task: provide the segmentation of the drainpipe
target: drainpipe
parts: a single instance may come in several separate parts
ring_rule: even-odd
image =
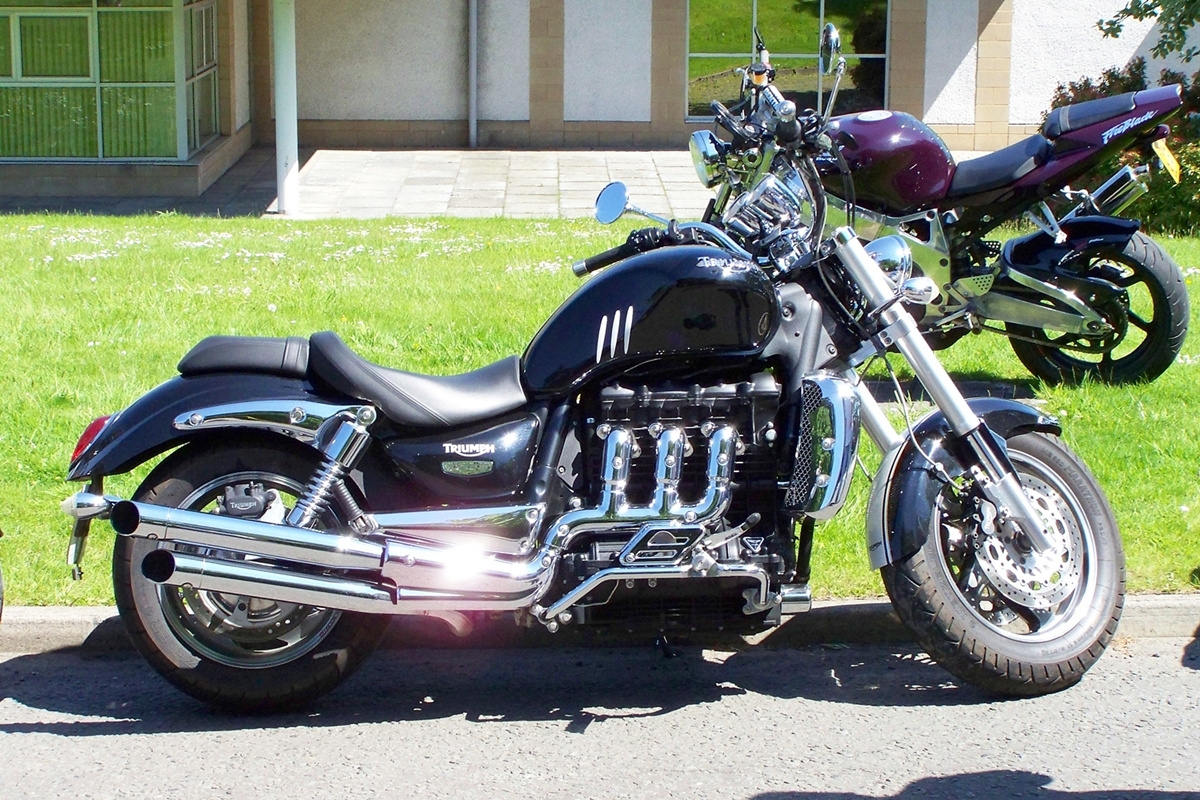
[[[274,57],[274,107],[276,126],[277,179],[277,210],[279,214],[297,214],[300,210],[298,147],[298,117],[296,64],[295,0],[272,0]]]
[[[478,146],[478,0],[469,0],[468,7],[468,107],[469,147],[473,149]]]

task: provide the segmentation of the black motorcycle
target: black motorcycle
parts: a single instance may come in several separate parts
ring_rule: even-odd
[[[759,630],[811,607],[810,562],[816,525],[843,508],[863,428],[884,454],[870,494],[865,547],[899,614],[923,648],[955,675],[995,692],[1033,696],[1076,683],[1112,640],[1125,590],[1122,545],[1107,500],[1084,464],[1060,441],[1057,421],[1014,401],[963,398],[920,333],[912,314],[937,288],[913,275],[909,246],[895,235],[863,245],[849,226],[825,237],[826,198],[814,160],[830,149],[824,120],[783,103],[765,131],[789,166],[759,176],[743,209],[761,222],[760,234],[737,242],[711,224],[674,222],[633,232],[625,244],[575,265],[580,274],[598,271],[548,320],[523,354],[451,378],[413,374],[365,362],[333,332],[283,339],[215,337],[200,342],[179,364],[180,375],[85,430],[70,465],[70,479],[89,483],[63,505],[76,521],[69,556],[78,573],[91,520],[107,518],[118,533],[112,567],[118,608],[136,647],[164,677],[195,698],[244,711],[300,704],[333,688],[372,651],[391,615],[432,616],[464,635],[482,618],[509,612],[521,625],[645,627],[648,631]],[[893,348],[906,358],[938,409],[897,432],[855,371]],[[104,495],[103,480],[170,450],[129,501]],[[597,216],[612,223],[629,209],[623,185],[613,184],[598,197]]]
[[[937,291],[913,313],[931,345],[940,350],[971,332],[992,331],[1007,336],[1017,356],[1034,375],[1051,383],[1096,379],[1114,383],[1153,380],[1170,366],[1182,347],[1189,323],[1189,299],[1181,270],[1157,243],[1139,231],[1139,222],[1119,216],[1147,191],[1152,164],[1167,168],[1178,183],[1180,166],[1167,146],[1167,122],[1181,107],[1180,86],[1173,85],[1062,107],[1052,111],[1037,134],[1000,151],[956,164],[938,135],[910,114],[880,110],[830,118],[824,130],[832,145],[813,157],[830,205],[826,222],[832,227],[850,224],[864,240],[898,234],[911,246],[918,273],[932,279]],[[719,191],[704,219],[718,223],[737,239],[762,235],[750,192],[760,185],[760,177],[790,164],[770,130],[784,97],[771,81],[774,73],[760,38],[757,61],[744,71],[743,98],[729,110],[714,101],[715,118],[733,137],[728,143],[705,130],[692,135],[691,148],[702,183]],[[1069,184],[1124,150],[1142,154],[1143,164],[1123,167],[1093,191],[1072,190]],[[1025,218],[1040,230],[1005,242],[987,238],[1001,226]],[[1048,202],[1066,207],[1057,217]]]

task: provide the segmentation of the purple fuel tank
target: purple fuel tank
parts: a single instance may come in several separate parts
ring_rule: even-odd
[[[852,170],[857,204],[869,209],[891,215],[909,214],[936,205],[947,194],[954,171],[954,163],[951,154],[937,134],[913,116],[902,112],[878,110],[831,118],[828,131]],[[842,178],[835,165],[830,162],[821,164],[822,179],[827,189],[839,196],[843,193]]]

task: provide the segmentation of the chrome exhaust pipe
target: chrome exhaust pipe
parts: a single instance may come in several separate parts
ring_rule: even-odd
[[[442,612],[482,610],[491,611],[513,610],[528,607],[529,597],[474,593],[453,593],[394,587],[368,580],[306,573],[294,569],[252,561],[222,559],[162,549],[149,552],[142,560],[141,572],[149,580],[160,585],[188,587],[192,589],[349,611],[377,614],[441,616]],[[469,625],[453,617],[447,621],[459,636],[469,632]]]
[[[739,439],[732,426],[705,430],[709,442],[708,485],[704,497],[693,506],[680,503],[677,492],[683,443],[679,428],[659,431],[658,484],[650,506],[629,507],[624,493],[633,447],[631,432],[612,428],[605,446],[604,489],[599,507],[568,512],[559,518],[539,550],[521,555],[495,552],[498,540],[533,542],[543,512],[540,506],[384,514],[377,518],[387,523],[381,531],[359,536],[106,498],[80,493],[66,503],[75,514],[108,518],[120,535],[225,551],[204,556],[161,548],[147,555],[142,566],[144,576],[158,583],[371,613],[407,614],[426,611],[511,610],[530,607],[548,592],[560,555],[574,537],[586,531],[630,529],[631,538],[646,523],[703,525],[721,517],[729,506],[731,473]],[[303,570],[304,566],[327,570],[353,570],[368,573],[365,577],[329,576]],[[720,566],[717,572],[748,574],[741,565]],[[687,577],[670,569],[658,577]],[[261,563],[265,560],[291,562],[295,565]],[[748,577],[760,577],[750,568]]]
[[[121,535],[164,541],[173,541],[264,557],[338,569],[379,570],[383,565],[385,545],[378,541],[305,528],[128,501],[121,501],[112,506],[109,517],[114,530]]]

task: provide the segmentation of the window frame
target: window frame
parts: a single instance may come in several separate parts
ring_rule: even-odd
[[[89,5],[65,6],[16,5],[0,7],[0,15],[9,18],[9,42],[12,76],[0,76],[0,88],[94,89],[96,128],[96,155],[73,157],[38,156],[0,156],[0,163],[53,161],[57,163],[81,162],[154,163],[187,161],[220,136],[220,83],[219,6],[217,0],[165,0],[159,5],[114,6],[102,4],[105,0],[90,0]],[[172,80],[163,81],[106,81],[102,80],[99,25],[99,14],[164,13],[172,14],[174,59],[175,67]],[[127,156],[107,157],[104,148],[104,132],[103,94],[105,89],[168,88],[174,90],[175,104],[176,147],[174,155]],[[89,76],[85,77],[24,77],[23,72],[20,27],[20,17],[85,17],[88,21]],[[211,26],[206,26],[205,41],[211,43],[212,62],[206,61],[200,70],[193,70],[191,15],[202,14],[211,10]],[[198,106],[194,83],[212,78],[213,133],[200,139]]]
[[[747,51],[743,53],[712,53],[691,51],[691,0],[687,0],[685,21],[684,90],[685,123],[696,124],[710,124],[715,122],[715,115],[693,115],[687,112],[690,108],[690,65],[693,58],[729,59],[746,58],[748,65],[755,56],[753,48],[753,30],[757,24],[758,12],[758,0],[749,0],[751,5],[748,33],[749,38]],[[886,0],[886,29],[884,54],[849,54],[846,59],[873,60],[884,60],[886,76],[890,59],[890,52],[893,0]],[[818,62],[820,53],[779,53],[772,51],[770,55],[772,61],[807,59]],[[825,75],[817,70],[817,112],[822,112],[825,99]],[[819,3],[818,18],[818,30],[823,30],[825,23],[825,0],[814,0]],[[884,108],[890,104],[890,80],[884,80]]]

